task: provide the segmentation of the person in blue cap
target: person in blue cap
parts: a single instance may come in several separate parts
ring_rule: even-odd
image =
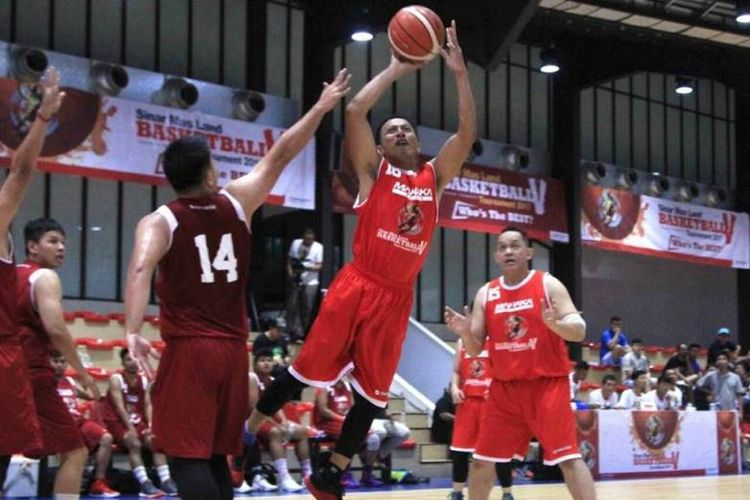
[[[716,340],[710,345],[708,352],[708,357],[707,361],[709,366],[713,365],[719,352],[726,350],[730,352],[730,361],[736,360],[740,350],[740,346],[731,341],[730,338],[731,333],[729,328],[725,327],[721,327],[716,332],[717,336]]]

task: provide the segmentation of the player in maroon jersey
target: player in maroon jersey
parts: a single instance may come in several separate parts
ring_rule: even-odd
[[[106,474],[112,454],[113,437],[103,426],[91,419],[86,417],[83,405],[79,400],[83,399],[87,401],[94,400],[94,396],[90,391],[85,389],[72,377],[65,375],[68,364],[65,358],[60,352],[55,350],[51,354],[51,363],[57,383],[57,391],[77,425],[90,454],[96,453],[96,465],[94,478],[89,488],[89,496],[96,497],[119,497],[120,493],[112,489],[107,482]]]
[[[437,221],[439,197],[446,185],[459,171],[476,137],[476,111],[467,71],[457,39],[455,21],[447,31],[448,48],[442,52],[446,67],[455,75],[458,94],[458,130],[448,140],[433,160],[423,163],[420,158],[420,145],[414,128],[404,117],[389,118],[378,130],[375,138],[367,119],[368,113],[382,95],[399,77],[417,70],[419,66],[392,58],[389,66],[367,83],[346,107],[345,149],[359,179],[359,193],[355,208],[359,216],[353,244],[354,261],[343,267],[332,284],[300,354],[286,373],[280,374],[261,400],[250,419],[250,431],[255,432],[266,417],[274,414],[294,392],[307,385],[322,387],[331,385],[350,370],[356,400],[346,420],[332,456],[325,466],[304,482],[317,499],[336,499],[342,497],[341,476],[366,436],[375,417],[388,402],[388,392],[398,363],[412,305],[413,284],[427,255]]]
[[[59,88],[59,72],[50,66],[38,87],[41,103],[26,135],[13,156],[8,173],[0,190],[0,399],[3,403],[0,407],[0,486],[4,483],[11,454],[41,446],[41,433],[38,425],[31,386],[18,335],[17,281],[13,255],[13,246],[9,231],[10,225],[22,202],[36,170],[36,162],[43,146],[49,122],[60,108],[65,95]]]
[[[492,380],[488,399],[484,405],[469,481],[469,498],[482,500],[488,498],[494,482],[494,463],[508,463],[514,458],[522,458],[528,447],[531,436],[536,436],[544,450],[544,464],[560,466],[570,493],[577,500],[590,500],[596,497],[592,477],[579,452],[577,440],[575,418],[570,406],[569,361],[565,341],[581,341],[585,336],[585,322],[577,310],[565,286],[550,274],[528,269],[532,253],[527,235],[520,229],[508,227],[498,236],[495,257],[502,275],[485,284],[476,294],[472,312],[466,306],[462,315],[446,306],[445,317],[447,325],[460,336],[469,355],[477,355],[488,341]]]
[[[62,265],[65,254],[65,233],[60,224],[52,219],[43,218],[29,221],[24,228],[27,259],[17,266],[17,300],[19,311],[19,332],[31,382],[38,419],[42,433],[42,447],[28,451],[33,456],[47,456],[59,453],[61,458],[60,467],[55,477],[54,494],[78,495],[80,488],[82,475],[88,456],[88,451],[82,439],[78,426],[57,392],[57,382],[51,363],[51,352],[56,349],[69,359],[84,387],[97,399],[101,396],[94,380],[88,373],[78,357],[75,345],[66,325],[62,305],[62,285],[55,270]]]
[[[246,346],[248,332],[245,292],[249,266],[250,238],[249,226],[253,213],[265,200],[285,167],[310,141],[323,118],[349,90],[349,73],[343,68],[330,84],[326,84],[318,101],[302,118],[281,136],[270,150],[248,174],[232,181],[219,192],[219,176],[206,141],[194,136],[177,139],[167,147],[163,156],[164,172],[179,198],[142,219],[138,225],[126,286],[126,334],[133,355],[148,376],[154,375],[147,358],[154,349],[139,333],[150,294],[151,280],[158,265],[157,293],[160,303],[160,329],[166,344],[152,392],[154,412],[153,429],[157,446],[168,454],[182,500],[215,500],[233,498],[233,487],[225,456],[241,454],[243,425],[248,409],[248,358]]]

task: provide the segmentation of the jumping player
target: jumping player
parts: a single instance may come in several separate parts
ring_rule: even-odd
[[[469,470],[469,457],[475,451],[482,409],[488,397],[491,379],[487,344],[478,355],[471,356],[463,346],[463,341],[458,340],[450,388],[453,401],[456,407],[453,436],[450,447],[452,462],[453,489],[448,500],[463,500],[463,493]],[[512,489],[512,467],[510,462],[505,463],[497,462],[495,467],[503,492],[502,500],[513,500]]]
[[[153,429],[158,447],[166,451],[182,500],[215,500],[233,498],[232,482],[225,455],[242,453],[243,423],[248,413],[248,358],[246,346],[248,332],[245,292],[249,266],[250,240],[249,223],[254,212],[264,202],[286,165],[300,152],[313,136],[323,118],[348,91],[349,73],[343,68],[330,85],[326,83],[318,101],[297,123],[283,133],[271,149],[247,175],[232,181],[219,191],[219,172],[213,163],[207,142],[200,137],[185,137],[172,142],[163,154],[164,171],[178,198],[143,218],[138,225],[126,285],[126,333],[131,352],[148,376],[154,375],[148,360],[154,349],[140,333],[155,271],[158,265],[157,294],[159,298],[161,334],[166,344],[152,392],[154,412]]]
[[[437,220],[439,197],[446,185],[459,171],[475,139],[476,133],[476,112],[463,55],[457,42],[455,22],[447,30],[448,49],[441,52],[446,66],[455,76],[458,93],[459,127],[432,161],[423,163],[420,158],[420,146],[414,127],[403,117],[390,118],[378,129],[375,141],[366,115],[379,98],[399,77],[417,70],[418,66],[392,58],[389,66],[370,81],[347,106],[345,139],[346,149],[359,181],[359,193],[355,209],[359,216],[353,246],[354,260],[340,271],[331,286],[302,351],[287,372],[280,374],[257,405],[249,424],[250,430],[255,433],[266,417],[274,414],[297,391],[306,385],[321,387],[331,385],[351,370],[351,383],[355,391],[355,403],[347,416],[331,460],[304,482],[317,499],[336,499],[342,496],[341,475],[361,445],[380,409],[387,405],[389,388],[397,366],[412,304],[413,284],[427,254]]]
[[[59,72],[50,66],[38,87],[41,92],[41,102],[27,133],[12,158],[8,174],[0,190],[0,399],[3,403],[0,407],[0,488],[4,483],[11,454],[41,447],[41,439],[30,381],[18,333],[17,281],[12,240],[9,233],[10,225],[22,202],[35,173],[37,159],[42,149],[49,124],[60,107],[65,95],[59,88]]]
[[[532,254],[527,235],[521,230],[509,226],[498,236],[495,257],[501,271],[501,276],[487,283],[477,291],[472,312],[465,306],[463,315],[447,307],[445,313],[446,324],[460,336],[468,353],[475,357],[489,341],[489,355],[493,379],[481,422],[469,482],[469,493],[472,500],[487,500],[494,482],[494,463],[507,463],[524,455],[532,435],[536,436],[544,450],[544,462],[548,465],[559,464],[570,492],[575,500],[590,500],[596,497],[591,475],[578,450],[575,420],[570,406],[569,363],[565,341],[581,341],[585,336],[585,322],[575,307],[565,286],[550,274],[528,269]]]

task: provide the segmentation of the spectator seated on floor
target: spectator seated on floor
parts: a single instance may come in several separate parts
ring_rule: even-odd
[[[601,388],[593,390],[589,395],[588,403],[591,408],[596,409],[612,409],[617,407],[618,401],[618,396],[616,390],[617,380],[615,376],[611,374],[608,374],[603,377]]]
[[[673,390],[673,382],[663,373],[659,378],[655,389],[645,394],[641,400],[641,409],[646,410],[676,410],[680,408]]]
[[[647,372],[640,370],[635,370],[631,376],[632,388],[625,390],[621,395],[617,407],[619,409],[640,409],[641,400],[648,391],[650,383],[650,378]]]
[[[643,341],[639,338],[633,338],[630,345],[631,350],[623,356],[621,364],[621,374],[623,383],[629,386],[632,386],[632,374],[636,371],[643,371],[650,377],[651,364],[648,358],[643,351]]]
[[[602,365],[605,366],[614,367],[618,368],[622,366],[623,359],[627,351],[623,346],[615,345],[613,349],[606,354],[602,359]]]

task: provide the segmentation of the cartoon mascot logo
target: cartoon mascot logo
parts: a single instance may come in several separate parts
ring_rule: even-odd
[[[423,228],[423,214],[417,203],[411,201],[407,201],[401,210],[398,215],[398,231],[400,234],[415,235],[419,234]]]
[[[507,318],[505,323],[506,329],[506,333],[508,340],[513,341],[523,338],[527,334],[527,329],[524,318],[516,315],[512,315]]]
[[[600,222],[605,226],[613,228],[619,226],[622,221],[622,216],[620,212],[620,203],[617,197],[612,194],[609,190],[604,190],[599,199],[599,207],[598,214]]]

